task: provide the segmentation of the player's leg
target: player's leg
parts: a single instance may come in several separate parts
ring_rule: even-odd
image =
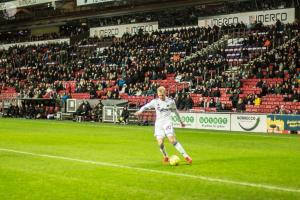
[[[180,151],[180,155],[181,153],[182,155],[189,164],[192,164],[192,158],[187,154],[185,150],[182,146],[176,139],[175,135],[168,135],[169,142],[176,148],[179,153]]]
[[[169,142],[175,147],[178,152],[180,152],[187,162],[190,164],[192,163],[192,159],[191,158],[186,152],[182,146],[176,139],[175,133],[172,124],[168,124],[164,126],[164,130],[166,135],[167,135]]]
[[[155,136],[159,146],[160,151],[162,154],[164,158],[163,157],[163,162],[166,163],[170,162],[169,161],[168,155],[164,144],[164,136],[165,138],[163,130],[160,127],[156,126],[155,127]]]
[[[166,163],[170,162],[169,161],[169,158],[167,153],[166,150],[164,143],[164,138],[158,137],[157,140],[159,147],[160,151],[162,154],[164,158],[163,157],[163,162]]]
[[[175,135],[170,135],[169,133],[168,138],[170,143],[173,144],[173,145],[177,150],[179,152],[184,156],[182,157],[187,157],[188,155],[182,146],[176,139]]]

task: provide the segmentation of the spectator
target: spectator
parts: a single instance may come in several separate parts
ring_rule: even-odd
[[[296,91],[298,90],[294,90],[292,96],[291,97],[291,101],[294,102],[299,102],[300,100],[300,90]]]
[[[256,74],[256,78],[262,79],[264,76],[262,71],[261,68],[258,68],[258,72]]]
[[[282,93],[282,89],[279,83],[277,83],[274,90],[274,93],[277,94],[277,95]]]
[[[217,97],[216,100],[216,105],[215,106],[217,110],[221,108],[222,102],[221,104],[220,98]]]
[[[206,107],[205,102],[203,97],[200,97],[199,103],[199,107],[203,107],[201,108]]]
[[[249,105],[254,105],[255,97],[255,95],[253,94],[249,94],[246,98],[246,104]]]
[[[273,114],[279,114],[280,111],[279,106],[276,106],[273,112]]]
[[[90,113],[91,109],[90,105],[87,101],[85,102],[83,101],[76,111],[75,114],[76,121],[79,121],[80,122],[84,120],[89,119],[90,115],[91,117]]]
[[[260,80],[256,83],[256,87],[261,88],[262,88],[263,83],[262,79],[258,79]]]
[[[246,107],[242,98],[239,98],[236,109],[237,112],[244,112],[246,109]]]
[[[260,97],[257,95],[255,95],[254,105],[257,106],[261,105],[261,101],[262,101]]]
[[[232,101],[232,107],[235,108],[236,108],[237,102],[238,104],[239,94],[235,93],[231,96],[230,97],[229,99]]]
[[[129,88],[128,90],[127,84],[124,84],[120,92],[121,93],[127,93],[128,95],[129,91]]]
[[[103,105],[100,99],[99,102],[99,103],[95,105],[91,112],[91,120],[95,122],[96,121],[100,121],[102,115],[102,111]]]
[[[122,111],[121,115],[119,119],[119,123],[121,123],[128,124],[129,114],[130,114],[128,110],[128,106],[125,106]]]
[[[261,87],[262,91],[261,89],[261,95],[264,96],[267,94],[268,94],[268,86],[266,82],[267,81],[263,81],[262,88]]]
[[[268,89],[268,92],[266,93],[271,94],[275,94],[275,86],[272,84],[271,83]]]
[[[287,114],[287,112],[285,108],[284,109],[284,105],[281,105],[279,110],[279,114]]]
[[[219,97],[217,98],[221,97],[221,93],[218,87],[217,86],[213,93],[213,97]]]
[[[112,92],[112,95],[113,99],[119,99],[119,89],[118,91],[117,87],[115,87]]]
[[[213,108],[217,106],[216,105],[214,98],[211,98],[208,105],[209,108]]]
[[[192,108],[194,104],[193,100],[189,94],[188,94],[185,99],[185,103],[184,110],[187,110],[192,109]]]
[[[208,97],[209,95],[209,93],[205,87],[203,89],[202,96],[204,97]]]

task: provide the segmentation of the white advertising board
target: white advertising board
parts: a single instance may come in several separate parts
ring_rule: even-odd
[[[218,130],[230,130],[230,114],[219,114],[199,113],[180,113],[181,121],[185,124],[185,128],[203,129]],[[176,128],[181,128],[181,124],[179,122],[178,118],[177,118],[174,113],[172,117],[173,126]]]
[[[245,24],[251,24],[255,22],[255,21],[260,22],[261,22],[265,25],[270,25],[275,24],[277,20],[279,20],[283,23],[293,23],[295,20],[295,8],[287,8],[289,9],[284,9],[270,10],[262,11],[248,12],[232,14],[215,16],[211,16],[200,18],[198,18],[198,26],[203,27],[211,26],[217,25],[218,26],[235,24],[243,22]]]
[[[76,2],[77,6],[81,6],[93,4],[98,4],[103,3],[116,1],[114,0],[76,0]]]
[[[230,130],[230,114],[216,114],[202,113],[204,114],[198,113],[196,124],[196,128],[198,129],[202,129],[219,130]]]
[[[127,24],[123,25],[111,26],[100,27],[90,28],[90,37],[102,37],[109,36],[122,37],[124,33],[135,34],[137,34],[140,29],[142,29],[144,33],[151,33],[157,30],[158,30],[158,22],[149,22],[147,23],[143,23]]]
[[[244,114],[243,114],[232,114],[231,117],[231,130],[234,131],[253,132],[267,132],[267,116],[265,115]]]
[[[185,128],[196,128],[196,117],[197,117],[196,113],[180,113],[180,115],[181,121],[185,124]],[[172,119],[173,127],[177,128],[181,128],[181,125],[177,116],[173,113],[172,115]]]

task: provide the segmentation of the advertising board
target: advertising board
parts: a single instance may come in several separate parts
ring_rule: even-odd
[[[234,131],[253,132],[266,132],[267,130],[267,117],[266,115],[262,115],[244,114],[231,114],[231,130]]]
[[[198,26],[203,27],[211,26],[211,27],[215,25],[218,26],[228,25],[232,25],[243,22],[243,23],[247,25],[256,22],[254,21],[261,22],[265,25],[270,25],[275,24],[277,20],[279,20],[283,23],[293,23],[295,20],[295,8],[290,8],[286,9],[282,9],[272,10],[261,11],[249,12],[230,14],[226,15],[212,16],[198,18]]]

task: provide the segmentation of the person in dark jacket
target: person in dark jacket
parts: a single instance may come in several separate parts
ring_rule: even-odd
[[[119,123],[129,124],[128,123],[129,116],[130,114],[128,110],[128,106],[125,106],[122,111],[121,115],[119,119]]]
[[[192,109],[194,103],[193,100],[189,94],[188,94],[185,99],[185,105],[184,109],[187,110]]]
[[[246,108],[245,104],[242,98],[239,98],[238,102],[236,106],[237,113],[238,112],[243,112],[247,109]]]

